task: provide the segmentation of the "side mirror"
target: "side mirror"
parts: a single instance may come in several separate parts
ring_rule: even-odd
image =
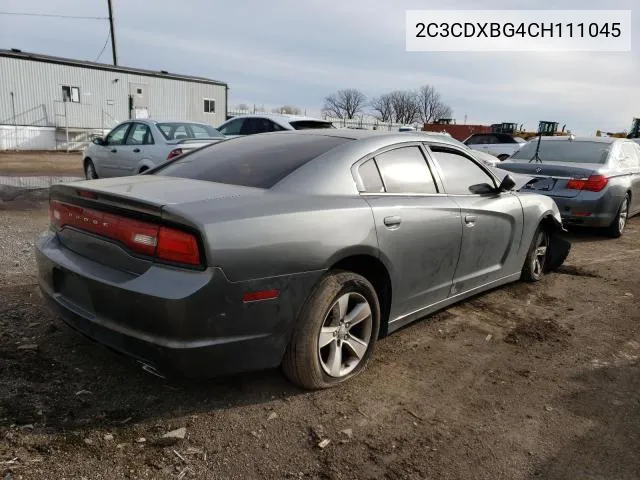
[[[105,145],[106,143],[106,141],[104,137],[96,137],[91,141],[95,144],[100,145]]]
[[[499,191],[502,192],[510,191],[517,185],[511,176],[507,174],[502,180],[499,187]]]
[[[469,189],[472,194],[486,194],[495,193],[495,188],[491,185],[487,183],[481,183],[483,184],[478,184],[470,186]]]

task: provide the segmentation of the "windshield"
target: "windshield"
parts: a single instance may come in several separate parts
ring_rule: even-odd
[[[167,122],[156,124],[158,128],[166,140],[171,141],[176,140],[199,139],[221,139],[226,138],[219,131],[209,125],[196,123],[180,122]]]
[[[602,142],[586,141],[552,140],[550,141],[541,140],[538,156],[542,162],[557,162],[580,163],[605,164],[612,144]],[[529,161],[534,158],[538,142],[534,141],[526,144],[511,156],[509,160],[516,161]]]
[[[261,135],[251,135],[217,143],[186,154],[174,161],[166,164],[154,172],[158,175],[202,180],[220,183],[259,188],[270,188],[295,170],[314,158],[350,140],[342,137],[315,135],[292,135],[272,133]]]
[[[293,121],[289,122],[292,127],[296,130],[316,129],[320,129],[335,128],[331,122],[328,122],[316,120],[299,120],[297,121]]]

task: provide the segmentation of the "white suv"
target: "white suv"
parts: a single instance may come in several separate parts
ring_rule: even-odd
[[[251,114],[236,116],[228,120],[218,127],[218,131],[227,137],[231,137],[261,133],[289,130],[324,129],[331,128],[335,128],[331,122],[310,117],[281,114]]]

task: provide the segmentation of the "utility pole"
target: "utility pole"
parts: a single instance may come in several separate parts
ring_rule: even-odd
[[[112,47],[112,53],[114,67],[118,65],[116,47],[116,41],[115,37],[114,24],[112,8],[112,0],[107,0],[108,4],[109,17],[110,31],[110,35]]]

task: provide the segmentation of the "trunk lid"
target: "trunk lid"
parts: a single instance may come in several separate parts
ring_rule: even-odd
[[[603,165],[599,164],[564,162],[546,162],[542,163],[538,162],[514,162],[507,160],[497,165],[497,168],[511,172],[527,175],[534,178],[521,189],[523,191],[530,191],[547,195],[568,198],[575,197],[580,194],[580,190],[574,189],[566,189],[567,183],[571,178],[576,179],[587,178],[591,175],[599,173]]]
[[[121,177],[52,185],[50,192],[50,201],[63,203],[60,209],[64,219],[73,216],[67,226],[61,226],[58,232],[59,239],[64,246],[78,254],[115,269],[141,275],[155,261],[153,247],[149,254],[133,251],[127,243],[131,235],[123,240],[120,219],[130,224],[132,219],[139,222],[132,227],[142,234],[156,235],[151,227],[165,227],[192,235],[199,244],[202,259],[206,253],[202,248],[204,232],[198,218],[189,215],[191,205],[214,200],[258,196],[266,193],[263,189],[214,183],[205,181],[152,175],[140,175],[131,177]]]

